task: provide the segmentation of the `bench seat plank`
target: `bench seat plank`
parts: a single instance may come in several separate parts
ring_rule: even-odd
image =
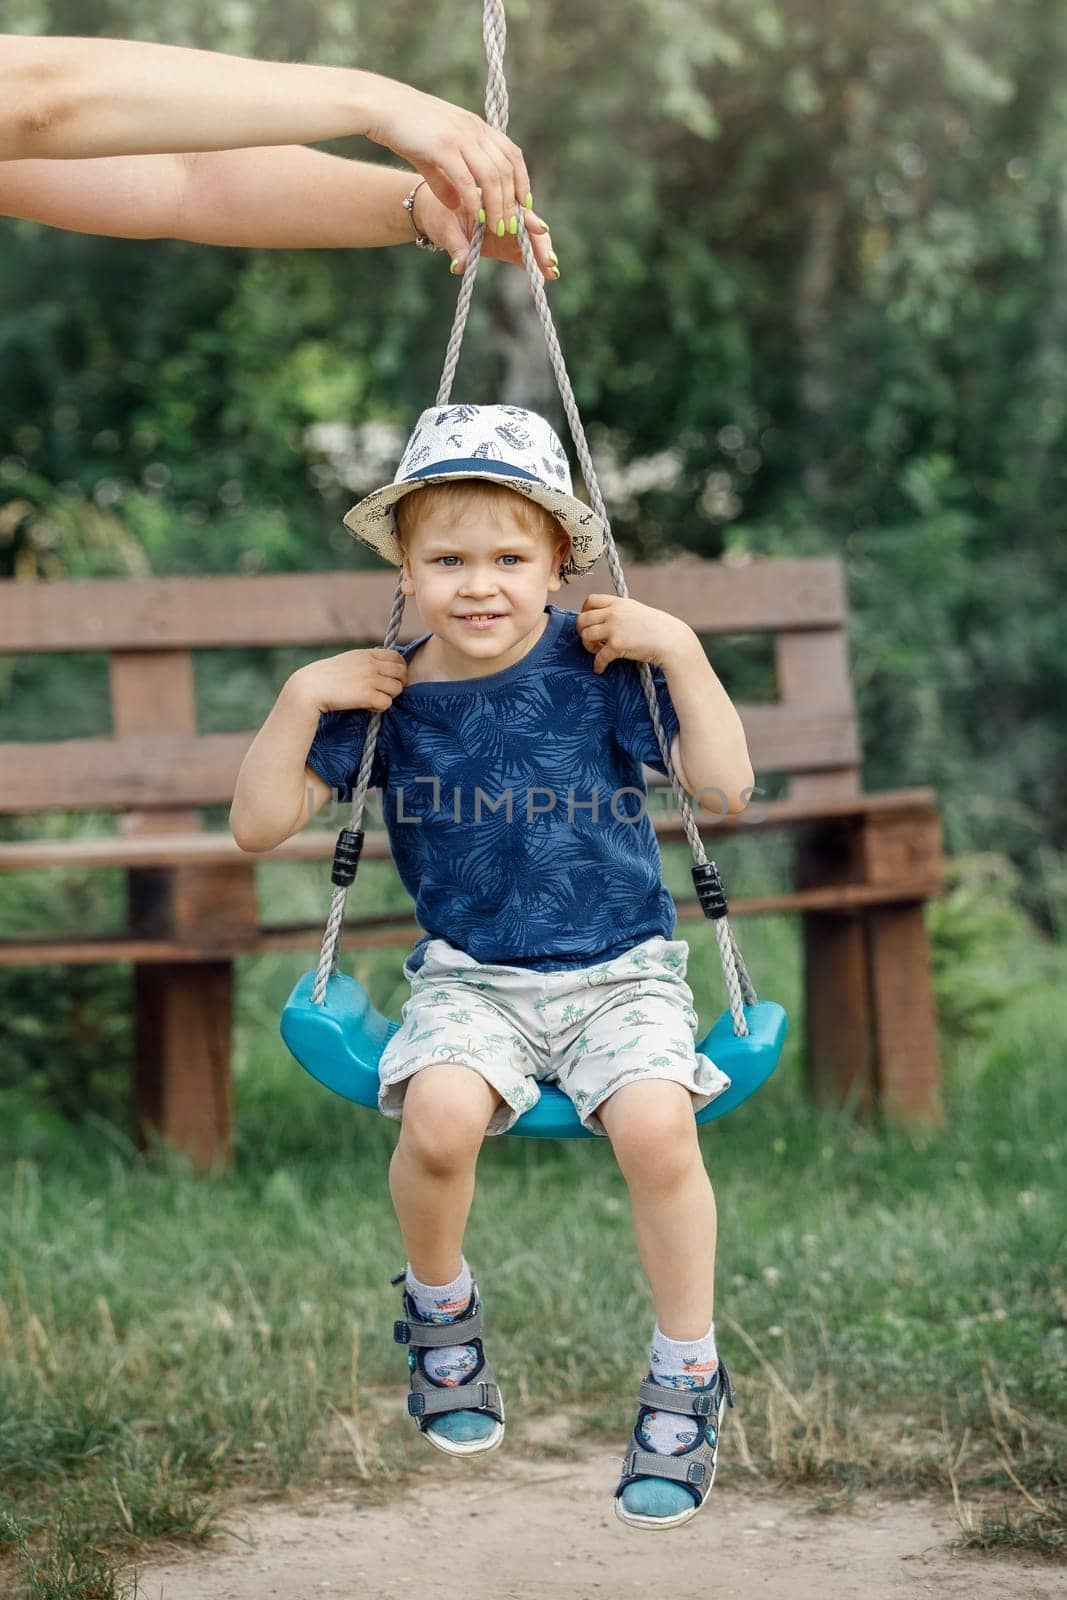
[[[201,961],[218,959],[223,946],[217,942],[205,943],[133,938],[123,933],[109,936],[63,937],[0,941],[0,967],[56,963],[83,964],[95,961]],[[886,885],[835,885],[759,897],[731,897],[728,910],[731,917],[819,911],[858,911],[866,907],[924,901],[939,893],[940,883],[929,875]],[[344,928],[344,949],[413,943],[422,930],[403,913],[391,918],[362,917]],[[320,946],[323,926],[318,923],[263,928],[232,946],[232,954],[258,954]],[[675,898],[679,923],[704,916],[697,899]]]
[[[316,822],[270,851],[251,854],[240,850],[229,833],[180,833],[142,836],[114,836],[0,843],[0,872],[59,867],[120,867],[218,863],[236,861],[331,860],[338,829],[347,823],[347,806],[331,829]],[[757,798],[745,812],[721,817],[694,813],[699,828],[735,831],[805,825],[831,817],[845,818],[871,815],[907,817],[936,810],[936,791],[927,787],[839,797],[824,801],[788,800],[764,802]],[[669,789],[665,779],[650,785],[649,814],[658,837],[670,840],[685,833],[676,807],[659,813],[652,798],[653,787],[666,796]],[[363,858],[388,859],[391,854],[385,830],[367,827]],[[373,812],[373,802],[365,814],[365,822]],[[705,837],[705,848],[709,848],[710,835]]]

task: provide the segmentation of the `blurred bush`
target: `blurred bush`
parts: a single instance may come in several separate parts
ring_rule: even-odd
[[[591,0],[586,6],[508,0],[511,121],[565,271],[550,298],[624,563],[685,552],[732,560],[833,553],[845,564],[866,789],[936,784],[953,867],[950,894],[929,912],[943,1026],[962,1040],[992,1026],[998,1004],[991,963],[996,938],[1062,932],[1067,911],[1067,663],[1059,598],[1067,589],[1067,205],[1067,148],[1056,63],[1067,49],[1067,9],[1031,0],[998,11],[981,0],[824,7],[813,0]],[[0,263],[0,576],[43,577],[381,568],[340,526],[351,501],[391,477],[400,441],[436,391],[457,292],[444,260],[412,249],[273,252],[90,237],[5,218]],[[12,0],[9,29],[148,38],[270,58],[364,65],[473,107],[483,104],[485,67],[479,19],[469,6],[204,5],[198,0]],[[465,338],[456,397],[538,405],[567,436],[538,321],[515,269],[484,263]],[[25,1051],[35,1073],[62,1079],[68,1024],[107,1071],[122,1049],[118,977],[71,971],[46,980],[27,972],[0,977],[12,1078]],[[0,659],[0,732],[8,739],[107,731],[101,666]],[[279,685],[280,659],[241,659],[233,673],[200,667],[204,727],[255,721]],[[42,929],[65,908],[0,878],[1,930]],[[731,693],[748,696],[766,666],[733,640],[710,648]],[[86,916],[115,914],[116,888],[83,883],[69,890]],[[396,164],[391,153],[358,139],[332,142],[331,153]]]

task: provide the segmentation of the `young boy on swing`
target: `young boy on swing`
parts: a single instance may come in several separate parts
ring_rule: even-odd
[[[626,661],[650,662],[673,765],[688,793],[716,793],[708,809],[741,811],[754,781],[741,722],[692,630],[676,617],[626,597],[591,594],[577,613],[556,607],[545,597],[593,566],[605,545],[602,521],[573,495],[566,451],[545,419],[520,407],[450,405],[423,412],[393,480],[347,513],[349,531],[397,567],[429,630],[401,650],[354,650],[304,666],[290,677],[242,765],[230,822],[244,849],[267,850],[294,832],[336,792],[350,800],[371,713],[384,710],[369,783],[380,790],[395,862],[425,931],[403,966],[412,990],[380,1062],[380,1111],[401,1123],[389,1184],[408,1258],[398,1339],[409,1346],[409,1409],[432,1444],[456,1456],[481,1453],[501,1443],[505,1416],[492,1365],[483,1350],[480,1294],[462,1249],[482,1137],[504,1133],[539,1098],[538,1080],[558,1081],[588,1129],[609,1139],[629,1189],[634,1232],[657,1312],[648,1371],[614,1506],[622,1521],[649,1529],[676,1527],[697,1513],[713,1484],[723,1410],[734,1398],[713,1334],[716,1202],[700,1153],[694,1114],[729,1087],[731,1080],[695,1048],[696,1013],[685,977],[689,945],[671,937],[676,916],[646,805],[642,763],[665,772],[638,674]]]

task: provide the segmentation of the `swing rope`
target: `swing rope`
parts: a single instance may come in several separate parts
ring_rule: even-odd
[[[649,664],[637,663],[652,724],[694,859],[693,875],[704,914],[713,920],[736,1037],[749,1035],[742,1006],[757,1004],[757,996],[726,915],[727,903],[716,864],[708,860],[685,792],[673,767]],[[629,593],[610,528],[610,523],[539,272],[520,210],[517,235],[554,372],[592,506],[605,526],[605,555],[618,596],[626,598]],[[341,833],[338,854],[346,857],[339,872],[335,857],[334,888],[312,994],[313,1004],[325,1005],[327,978],[338,970],[340,936],[348,888],[354,877],[362,840],[362,815],[383,711],[374,711],[370,718],[354,789],[347,846]],[[483,33],[488,63],[486,122],[505,133],[508,129],[508,96],[503,64],[507,28],[502,0],[484,0]],[[475,282],[485,224],[478,224],[473,234],[436,399],[438,407],[449,402]],[[405,599],[399,578],[384,640],[384,648],[395,648]]]

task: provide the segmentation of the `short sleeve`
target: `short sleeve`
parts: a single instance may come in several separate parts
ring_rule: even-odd
[[[365,709],[328,711],[320,715],[318,727],[305,762],[333,789],[339,792],[340,801],[351,801],[354,782],[362,755],[371,712]],[[382,791],[388,783],[388,765],[383,747],[385,720],[384,716],[379,726],[369,785]]]
[[[606,675],[617,679],[615,736],[617,741],[631,756],[660,774],[667,775],[646,700],[641,675],[641,663],[623,658],[608,667]],[[663,668],[655,664],[651,669],[661,719],[669,748],[680,727]]]

